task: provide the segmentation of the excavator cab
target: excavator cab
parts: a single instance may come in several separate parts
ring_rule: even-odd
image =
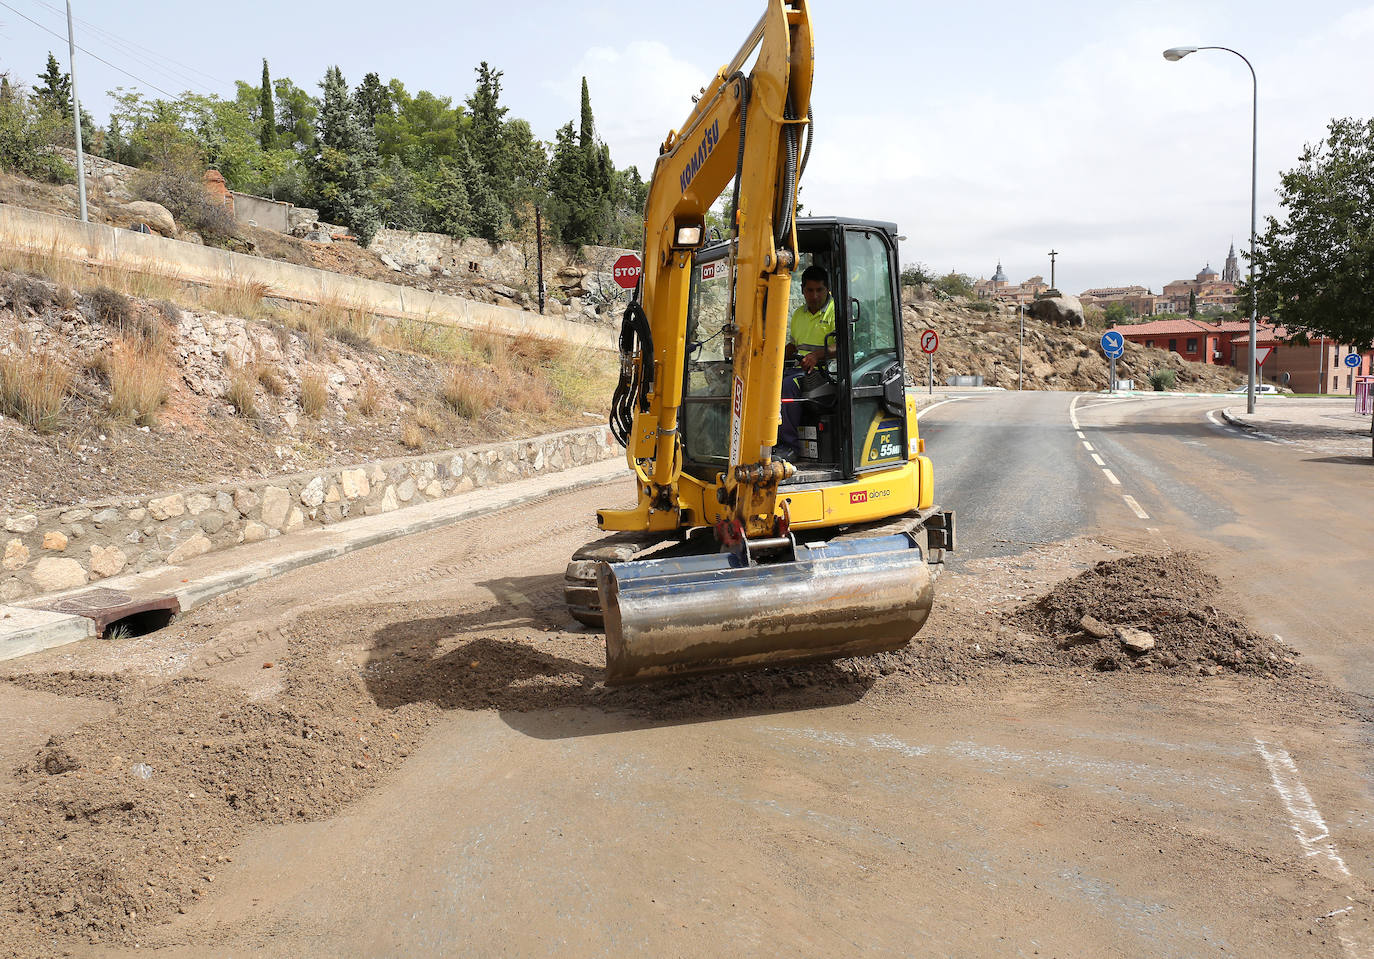
[[[813,264],[826,270],[835,307],[835,356],[801,377],[796,398],[779,401],[801,406],[798,447],[792,460],[796,472],[783,483],[787,486],[851,481],[866,473],[905,463],[908,449],[899,301],[895,223],[815,218],[798,220],[799,262],[792,275],[789,317],[802,303],[801,276]],[[689,303],[683,409],[684,472],[708,483],[728,465],[730,420],[731,338],[723,332],[728,324],[728,243],[706,246],[697,256]]]

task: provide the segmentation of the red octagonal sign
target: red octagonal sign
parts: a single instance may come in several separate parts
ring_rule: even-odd
[[[622,256],[614,263],[612,271],[613,278],[620,287],[629,290],[635,288],[639,280],[642,270],[641,260],[636,254],[630,253]]]

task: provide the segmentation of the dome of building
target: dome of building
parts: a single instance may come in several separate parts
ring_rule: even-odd
[[[1002,264],[1001,264],[999,259],[996,270],[992,278],[993,283],[1000,282],[1004,283],[1008,282],[1007,278],[1003,270]]]
[[[1218,276],[1217,272],[1210,267],[1208,263],[1199,274],[1199,277],[1206,276],[1210,276],[1214,277]]]

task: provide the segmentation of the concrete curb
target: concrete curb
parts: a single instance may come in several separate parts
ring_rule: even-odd
[[[200,562],[101,581],[97,590],[86,588],[32,598],[23,605],[0,606],[0,662],[96,636],[94,619],[45,609],[65,599],[103,593],[111,597],[108,608],[136,602],[175,598],[184,613],[234,590],[395,539],[435,530],[555,495],[566,494],[628,477],[623,461],[615,458],[399,510],[343,522],[336,525],[198,558]],[[99,602],[92,602],[92,614],[99,613]],[[247,562],[242,553],[260,554]]]

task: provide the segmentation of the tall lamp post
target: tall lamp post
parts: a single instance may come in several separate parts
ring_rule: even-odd
[[[1257,350],[1257,294],[1254,277],[1254,259],[1256,248],[1257,149],[1257,80],[1253,66],[1244,55],[1233,49],[1222,46],[1181,46],[1168,49],[1163,52],[1164,59],[1174,62],[1200,50],[1220,50],[1231,53],[1241,58],[1250,70],[1252,77],[1252,167],[1251,218],[1249,264],[1249,279],[1252,307],[1249,329],[1249,348],[1247,412],[1253,414],[1256,408]]]

